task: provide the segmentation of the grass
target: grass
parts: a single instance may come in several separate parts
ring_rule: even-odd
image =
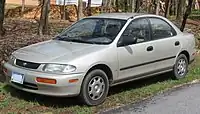
[[[197,56],[197,57],[194,63],[190,65],[190,72],[189,72],[187,77],[183,79],[179,80],[172,80],[168,74],[161,75],[150,78],[132,82],[117,86],[111,88],[108,96],[104,104],[94,107],[90,107],[84,106],[78,102],[77,98],[59,98],[43,96],[29,93],[17,90],[13,88],[2,83],[0,83],[0,113],[8,113],[12,114],[23,113],[33,114],[37,113],[46,114],[58,114],[56,113],[63,114],[71,113],[80,114],[90,114],[95,113],[116,107],[121,106],[135,102],[152,96],[156,94],[167,90],[177,85],[178,85],[193,81],[193,80],[200,79],[200,56]]]

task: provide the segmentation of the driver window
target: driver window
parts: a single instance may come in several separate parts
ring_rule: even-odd
[[[126,46],[124,45],[128,45],[144,42],[148,40],[149,40],[149,38],[150,34],[148,21],[145,19],[135,19],[137,20],[133,20],[128,26],[122,35],[119,41],[120,44]]]

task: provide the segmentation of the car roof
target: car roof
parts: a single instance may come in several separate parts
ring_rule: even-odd
[[[118,19],[127,20],[131,18],[140,17],[156,17],[162,19],[166,21],[175,29],[177,33],[182,33],[177,26],[176,26],[166,18],[165,17],[153,14],[143,13],[100,13],[102,14],[86,17],[84,18],[103,18]]]
[[[130,18],[137,16],[143,15],[147,15],[149,14],[139,13],[101,13],[101,14],[88,17],[86,18],[106,18],[119,19],[128,20]]]

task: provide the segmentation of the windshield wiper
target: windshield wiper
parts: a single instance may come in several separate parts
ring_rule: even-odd
[[[78,39],[72,39],[64,37],[58,37],[58,40],[71,42],[84,43],[94,44],[94,42],[89,42],[84,40]]]
[[[62,36],[57,36],[56,39],[58,40],[70,42],[84,43],[91,44],[110,44],[106,42],[100,42],[90,41],[86,41],[79,38],[80,39],[75,38],[71,39],[73,38]]]
[[[64,40],[68,37],[62,36],[56,36],[56,38],[54,39],[59,40]]]

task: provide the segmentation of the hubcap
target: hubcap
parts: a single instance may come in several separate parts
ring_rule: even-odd
[[[177,67],[177,71],[180,76],[183,76],[184,75],[186,71],[186,66],[187,68],[186,64],[186,60],[184,59],[180,59],[178,62]]]
[[[103,95],[105,88],[105,83],[102,77],[98,76],[94,76],[96,77],[92,78],[90,82],[89,81],[88,90],[89,97],[93,100],[98,100]]]

